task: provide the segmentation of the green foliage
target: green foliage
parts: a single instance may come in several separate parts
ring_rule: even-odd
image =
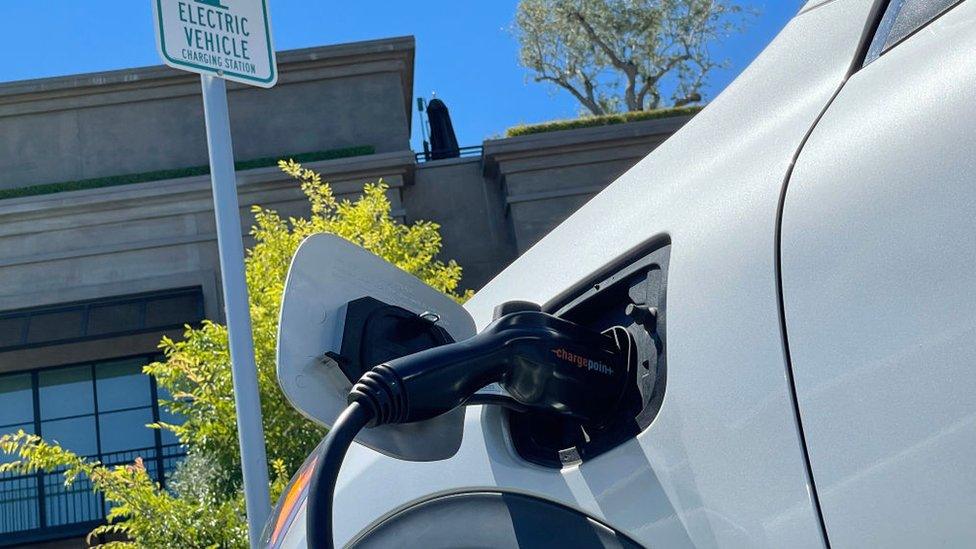
[[[146,548],[165,547],[205,547],[234,548],[247,546],[235,413],[226,327],[206,321],[198,328],[187,327],[182,340],[164,339],[160,345],[166,358],[145,368],[174,398],[163,405],[186,419],[181,425],[159,424],[154,427],[173,431],[188,451],[188,458],[182,463],[166,491],[153,482],[139,462],[131,466],[106,468],[25,433],[0,437],[0,450],[20,457],[0,470],[24,473],[65,469],[66,483],[84,474],[114,506],[107,525],[92,534],[119,533],[130,539],[119,546]],[[254,206],[255,224],[250,232],[255,242],[245,259],[267,451],[273,480],[272,496],[277,498],[289,478],[324,435],[322,429],[303,418],[287,402],[274,376],[278,314],[287,271],[296,249],[307,236],[323,232],[339,235],[377,254],[459,301],[468,296],[457,291],[462,269],[455,263],[437,260],[442,245],[437,224],[423,221],[407,226],[393,219],[385,184],[368,184],[357,201],[338,200],[319,175],[294,161],[279,162],[280,168],[299,182],[311,205],[311,217],[283,219],[275,211]]]
[[[67,487],[80,478],[88,478],[95,490],[103,494],[112,507],[108,515],[108,523],[93,530],[88,537],[90,543],[94,543],[97,537],[103,535],[113,538],[132,541],[109,541],[101,547],[133,547],[146,548],[169,547],[210,547],[215,548],[248,547],[242,494],[232,494],[228,497],[208,490],[205,484],[197,492],[188,494],[163,490],[150,477],[140,459],[127,466],[105,467],[96,461],[87,460],[35,436],[20,431],[0,437],[0,451],[18,456],[16,461],[0,465],[0,472],[30,473],[40,471],[62,470]],[[279,482],[276,487],[279,494],[283,486]]]
[[[709,72],[725,63],[711,59],[709,47],[726,36],[743,28],[746,11],[734,0],[520,0],[513,29],[521,44],[520,57],[521,64],[531,70],[536,82],[547,82],[569,92],[593,115],[657,109],[668,95],[673,106],[681,106],[702,101],[700,91]]]
[[[596,116],[589,116],[568,120],[559,120],[529,125],[520,125],[509,128],[506,132],[506,137],[513,137],[564,130],[603,126],[656,119],[695,115],[705,107],[699,106],[686,106],[682,107],[660,109],[649,111],[642,111]]]
[[[250,232],[256,243],[246,257],[246,275],[251,303],[251,316],[269,459],[282,461],[287,471],[295,471],[324,433],[293,410],[278,387],[275,370],[278,316],[285,279],[292,258],[300,243],[311,234],[329,233],[341,236],[384,258],[443,292],[463,298],[455,293],[461,276],[461,268],[453,261],[444,263],[435,259],[442,246],[437,224],[422,221],[408,226],[393,220],[385,184],[366,184],[362,197],[354,202],[337,200],[318,174],[292,161],[281,163],[281,169],[298,180],[310,202],[312,215],[304,219],[283,219],[274,211],[254,206],[255,225]],[[175,397],[169,408],[187,419],[181,426],[167,426],[188,446],[205,455],[226,474],[220,484],[227,489],[233,489],[239,481],[240,466],[226,327],[206,320],[199,329],[187,329],[181,342],[165,339],[161,345],[167,361],[150,365],[146,370]]]
[[[155,171],[66,182],[54,183],[0,190],[0,200],[20,197],[42,195],[71,191],[108,187],[179,178],[206,175],[210,173],[209,165],[193,167]],[[298,162],[310,162],[346,158],[373,154],[376,150],[371,146],[362,146],[299,154],[292,158]],[[278,158],[261,158],[234,163],[238,171],[274,166],[278,163]]]

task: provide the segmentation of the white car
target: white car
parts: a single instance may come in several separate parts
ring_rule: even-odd
[[[469,337],[491,323],[496,305],[519,299],[541,304],[545,311],[599,331],[621,326],[631,332],[639,349],[632,396],[612,427],[588,432],[566,417],[472,405],[431,422],[366,430],[345,456],[334,500],[334,543],[359,547],[426,547],[903,548],[976,546],[976,0],[811,0],[743,74],[684,128],[537,244],[463,307],[445,304],[379,270],[375,287],[360,279],[335,297],[343,303],[363,293],[419,313],[434,311],[455,340]],[[285,297],[278,375],[293,404],[322,423],[332,425],[352,382],[306,358],[338,345],[339,324],[323,335],[321,322],[286,323],[288,314],[321,314],[305,293],[302,313]],[[270,547],[306,547],[308,466],[281,501],[265,532]],[[307,257],[320,247],[323,262],[344,253],[329,240],[302,246]],[[343,272],[322,275],[332,289],[341,277],[370,278],[344,260]],[[656,326],[648,327],[635,311],[657,309]],[[288,284],[293,297],[302,280],[297,260]]]

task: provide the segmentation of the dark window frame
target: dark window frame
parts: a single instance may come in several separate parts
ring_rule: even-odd
[[[0,346],[0,352],[3,352],[90,341],[180,329],[186,324],[197,325],[205,319],[204,297],[202,287],[194,286],[108,298],[103,298],[55,305],[13,310],[0,312],[0,320],[23,320],[19,342]],[[78,335],[41,341],[31,342],[30,324],[33,319],[47,314],[82,312]],[[138,325],[124,330],[112,330],[96,333],[89,333],[91,329],[90,320],[96,308],[134,304],[141,308]],[[190,317],[183,321],[158,325],[148,325],[146,314],[149,305],[161,300],[190,298],[195,300],[194,309]]]
[[[961,4],[965,0],[950,0],[938,11],[929,15],[924,21],[917,22],[911,30],[893,42],[889,41],[899,19],[907,5],[913,2],[920,2],[926,0],[890,0],[885,7],[875,30],[868,45],[862,67],[866,66],[878,59],[928,26]]]
[[[102,494],[92,495],[85,479],[81,479],[69,490],[59,482],[60,472],[40,472],[26,475],[0,474],[0,486],[21,483],[20,491],[29,491],[23,498],[26,506],[32,506],[24,516],[0,517],[15,523],[35,526],[16,530],[9,530],[0,523],[0,546],[14,545],[29,542],[83,535],[102,522],[109,508]],[[84,457],[96,459],[108,466],[131,464],[137,457],[141,457],[151,476],[164,487],[176,464],[185,454],[185,448],[177,444],[164,444],[160,430],[153,430],[153,446],[123,450],[107,453],[103,453],[99,419],[102,415],[135,410],[149,410],[154,423],[160,419],[159,391],[155,378],[150,376],[148,405],[100,411],[97,399],[98,366],[127,360],[138,361],[145,365],[160,359],[159,353],[142,354],[123,357],[0,374],[0,378],[29,375],[31,382],[34,433],[44,437],[40,406],[40,375],[45,372],[88,366],[90,370],[94,406],[92,414],[65,417],[58,420],[76,417],[92,417],[95,424],[95,446],[98,453]],[[56,520],[49,515],[48,508],[53,503],[64,505],[58,509],[69,516],[68,520]],[[6,433],[8,429],[21,427],[25,422],[0,426],[0,433]],[[48,494],[50,488],[62,488],[56,496]],[[73,510],[72,506],[88,506],[81,510]],[[33,492],[29,493],[31,480],[33,480]],[[0,489],[0,499],[6,491]],[[69,517],[74,511],[75,521]],[[20,501],[19,497],[10,501]]]

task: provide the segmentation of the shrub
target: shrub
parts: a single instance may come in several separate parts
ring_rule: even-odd
[[[520,125],[509,128],[506,132],[506,137],[513,137],[564,130],[613,125],[640,121],[692,115],[696,114],[702,110],[703,106],[686,106],[688,107],[669,108],[650,111],[642,111],[596,116],[587,116],[570,120],[560,120],[528,125]]]

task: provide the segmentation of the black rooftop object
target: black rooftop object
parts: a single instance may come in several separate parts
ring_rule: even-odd
[[[445,103],[439,99],[434,99],[429,102],[426,110],[431,132],[431,149],[430,158],[434,160],[452,158],[459,158],[460,150],[448,109]]]

